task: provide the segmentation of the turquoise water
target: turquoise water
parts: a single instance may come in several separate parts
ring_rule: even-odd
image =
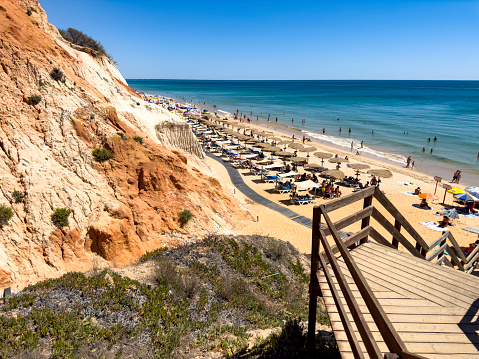
[[[462,182],[479,186],[479,81],[215,81],[193,80],[127,80],[128,84],[135,90],[186,100],[209,108],[233,113],[237,110],[256,120],[265,122],[269,114],[271,123],[278,117],[278,122],[300,129],[309,136],[347,148],[354,142],[355,149],[364,140],[364,148],[360,150],[403,165],[407,156],[411,156],[415,162],[415,169],[429,174],[442,176],[449,182],[455,169],[463,170]]]

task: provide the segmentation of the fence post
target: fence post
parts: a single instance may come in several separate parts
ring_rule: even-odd
[[[317,273],[319,268],[319,252],[320,248],[319,233],[321,222],[321,215],[319,207],[313,207],[312,232],[312,239],[311,262],[310,284],[309,289],[309,305],[308,328],[307,342],[309,347],[311,348],[315,346],[316,321],[317,303],[317,298],[320,293],[319,282]]]

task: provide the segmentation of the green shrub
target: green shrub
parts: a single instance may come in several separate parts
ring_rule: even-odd
[[[117,132],[117,135],[120,136],[123,140],[127,140],[127,136],[122,132]]]
[[[69,225],[69,220],[68,218],[71,212],[72,211],[68,208],[56,208],[52,215],[51,216],[53,222],[57,227],[61,228]]]
[[[28,104],[33,105],[34,105],[38,104],[41,100],[41,96],[35,95],[31,96],[27,99]]]
[[[61,34],[64,39],[74,44],[84,47],[86,47],[98,52],[103,55],[108,57],[113,61],[112,55],[108,54],[106,50],[102,44],[84,33],[78,30],[72,28],[68,28],[67,30],[62,29],[58,29],[59,33]]]
[[[17,190],[15,190],[12,192],[12,196],[15,201],[15,203],[19,203],[23,202],[25,195],[24,197],[24,193]]]
[[[141,144],[143,144],[143,138],[139,136],[135,136],[134,135],[133,140],[140,143]]]
[[[27,10],[27,15],[30,16],[32,15],[32,10],[30,9]]]
[[[51,78],[52,78],[57,81],[58,81],[62,80],[64,75],[62,71],[58,68],[55,67],[50,73]]]
[[[189,210],[183,210],[183,211],[179,213],[179,220],[182,226],[186,225],[193,216],[192,212]]]
[[[13,215],[13,211],[11,207],[8,207],[4,205],[0,205],[0,228],[7,224],[9,219],[11,219]]]
[[[92,152],[92,154],[97,161],[100,162],[106,161],[114,157],[114,153],[111,151],[105,148],[95,148]]]

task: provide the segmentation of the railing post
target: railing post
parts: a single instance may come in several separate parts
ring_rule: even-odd
[[[364,200],[363,209],[368,207],[372,205],[373,198],[372,194],[371,196],[365,197]],[[361,229],[363,229],[368,226],[369,226],[370,222],[370,216],[366,217],[367,218],[362,219],[361,225]],[[368,236],[366,236],[359,240],[360,243],[366,243],[368,240]]]
[[[399,241],[393,234],[392,245],[397,249],[398,249]],[[396,219],[395,222],[394,226],[399,232],[401,228],[401,224],[400,221]]]
[[[319,207],[313,207],[312,232],[311,266],[309,293],[309,305],[308,328],[308,334],[307,339],[309,347],[314,347],[315,345],[316,322],[317,300],[318,295],[321,295],[320,291],[318,275],[317,273],[319,268],[320,233],[321,217],[321,213]]]

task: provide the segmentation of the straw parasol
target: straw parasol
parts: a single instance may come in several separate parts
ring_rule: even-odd
[[[348,160],[344,158],[339,158],[340,157],[336,158],[333,158],[329,159],[329,162],[332,163],[343,163],[348,162]]]
[[[389,170],[379,169],[370,169],[372,170],[368,170],[368,174],[370,174],[378,177],[389,178],[393,176],[393,175]]]
[[[263,148],[269,147],[271,146],[267,143],[258,143],[254,145],[254,147],[258,147]]]
[[[246,143],[249,144],[253,144],[259,142],[259,141],[253,138],[248,138],[250,139],[246,140]]]
[[[321,175],[323,175],[331,177],[338,179],[341,179],[345,177],[345,175],[342,171],[334,169],[330,169],[332,170],[327,170],[322,172]]]
[[[295,149],[300,150],[304,149],[304,146],[300,143],[291,143],[287,146],[290,148],[291,148]]]
[[[268,146],[270,147],[265,147],[264,146],[263,151],[268,152],[278,152],[282,150],[280,147],[274,146]]]
[[[277,143],[278,145],[289,144],[294,143],[290,140],[283,140]]]
[[[303,163],[308,161],[309,160],[305,157],[292,157],[288,159],[290,160],[294,163]]]
[[[282,152],[278,152],[276,155],[280,157],[288,157],[288,156],[290,157],[294,155],[292,152],[284,151],[280,151]]]
[[[300,148],[300,152],[315,152],[313,151],[317,150],[317,148],[312,146],[308,147],[305,147],[301,149]]]
[[[328,159],[332,157],[333,157],[333,155],[329,153],[321,152],[315,152],[314,155],[315,156],[321,159]]]
[[[311,163],[313,164],[308,164],[303,168],[308,169],[313,169],[317,171],[323,171],[325,168],[318,164],[317,164]]]
[[[369,165],[360,163],[356,163],[354,164],[348,164],[348,165],[350,168],[358,170],[369,169],[370,167]]]

